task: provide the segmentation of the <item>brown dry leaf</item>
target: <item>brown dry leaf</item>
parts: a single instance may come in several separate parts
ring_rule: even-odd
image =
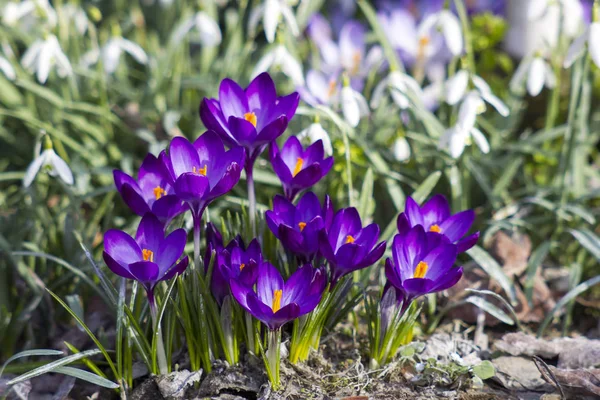
[[[557,368],[553,366],[548,367],[564,391],[570,395],[575,399],[581,399],[581,396],[600,396],[600,369],[584,369],[568,370]],[[547,379],[545,375],[543,379]],[[554,382],[548,382],[552,384]]]
[[[527,235],[515,233],[511,236],[504,232],[500,231],[493,236],[491,247],[494,255],[507,275],[513,279],[520,281],[521,285],[515,285],[515,292],[518,302],[515,311],[520,322],[526,323],[531,322],[540,322],[555,305],[551,292],[540,273],[541,269],[538,269],[535,280],[531,308],[529,305],[525,294],[520,286],[524,286],[528,260],[531,254],[531,241]],[[503,290],[495,281],[491,281],[486,273],[477,267],[466,271],[460,282],[454,287],[449,290],[450,299],[453,303],[466,297],[470,294],[464,291],[468,288],[491,290],[503,296]],[[454,309],[449,313],[452,318],[457,318],[470,323],[476,323],[479,310],[475,305],[467,304]],[[493,326],[501,323],[496,318],[486,314],[486,326]],[[504,305],[491,297],[485,298],[503,310]]]

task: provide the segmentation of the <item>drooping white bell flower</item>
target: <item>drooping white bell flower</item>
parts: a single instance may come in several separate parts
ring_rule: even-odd
[[[480,77],[475,75],[471,75],[467,70],[461,69],[446,82],[446,102],[451,105],[455,105],[464,100],[470,95],[476,95],[482,100],[493,106],[501,115],[505,117],[509,115],[508,107],[497,97],[493,93],[488,84]],[[469,83],[473,83],[474,89],[468,92]]]
[[[480,130],[475,127],[476,117],[485,111],[486,107],[484,101],[476,91],[471,91],[464,99],[459,109],[458,119],[455,125],[446,131],[441,137],[438,147],[448,151],[453,158],[459,158],[464,151],[465,147],[473,142],[479,147],[483,154],[487,154],[490,149],[488,141]]]
[[[60,13],[65,17],[73,21],[77,31],[80,35],[84,35],[87,31],[90,23],[87,17],[85,10],[78,6],[74,4],[66,4],[59,9]]]
[[[409,160],[411,156],[411,149],[406,137],[402,135],[398,137],[395,141],[393,145],[393,154],[395,159],[401,162],[404,162]]]
[[[412,97],[423,98],[423,92],[417,81],[409,75],[394,70],[375,87],[370,104],[373,109],[378,108],[387,88],[391,97],[398,107],[403,110],[408,108],[410,105],[410,98]]]
[[[281,44],[276,46],[267,52],[258,62],[253,71],[252,76],[255,77],[261,73],[273,69],[279,69],[294,82],[295,85],[300,86],[304,86],[304,77],[301,64],[291,55],[284,45]]]
[[[50,4],[48,0],[26,0],[19,2],[8,2],[4,7],[2,11],[2,22],[8,26],[15,26],[19,24],[21,29],[28,31],[40,23],[41,18],[47,26],[47,27],[52,28],[56,26],[58,20],[56,12]]]
[[[564,62],[564,67],[567,68],[571,67],[577,58],[581,56],[584,52],[587,44],[588,49],[591,57],[596,66],[600,68],[600,22],[592,22],[583,34],[573,41],[569,49]]]
[[[369,115],[370,111],[366,100],[363,95],[352,88],[347,81],[345,82],[340,94],[340,97],[342,113],[347,122],[353,127],[357,127],[360,121],[361,117]]]
[[[460,21],[453,13],[447,10],[443,10],[438,12],[430,14],[423,20],[418,29],[419,47],[432,46],[432,38],[436,32],[441,32],[447,47],[454,56],[458,56],[462,53],[464,44]],[[421,49],[420,51],[427,53],[427,49]]]
[[[84,55],[82,63],[86,68],[96,63],[101,59],[104,69],[107,74],[111,74],[115,72],[118,66],[120,58],[123,52],[127,53],[133,57],[138,62],[144,65],[148,63],[148,56],[139,45],[129,40],[119,37],[113,37],[107,41],[105,45],[100,49],[94,49]]]
[[[199,32],[197,37],[200,43],[207,47],[213,47],[219,45],[222,40],[222,34],[220,29],[218,23],[205,12],[198,12],[181,23],[174,31],[171,37],[171,43],[179,43],[192,29],[196,29]]]
[[[535,97],[539,95],[544,87],[545,86],[550,89],[554,88],[556,84],[556,77],[549,63],[544,58],[537,54],[536,56],[527,58],[523,60],[517,69],[510,83],[511,91],[518,92],[525,86],[530,96]]]
[[[264,2],[253,9],[250,15],[248,26],[251,32],[255,31],[259,21],[262,19],[265,36],[270,43],[274,43],[277,27],[282,16],[285,21],[285,25],[289,28],[291,33],[295,36],[299,35],[299,30],[295,15],[290,5],[287,0],[265,0]]]
[[[323,144],[324,151],[328,156],[332,156],[333,152],[331,140],[328,134],[319,122],[316,119],[309,127],[301,131],[297,136],[299,140],[304,141],[308,140],[311,144],[319,140],[321,140]]]
[[[70,62],[62,50],[56,36],[49,34],[45,40],[37,40],[30,46],[22,57],[21,62],[24,68],[36,74],[38,81],[43,84],[47,81],[51,68],[56,67],[57,74],[61,77],[71,76],[73,72]]]
[[[11,64],[7,59],[0,55],[0,70],[6,77],[8,79],[12,81],[16,78],[16,74],[14,69]]]
[[[74,180],[72,172],[66,162],[56,154],[52,147],[52,143],[48,136],[45,136],[44,145],[44,149],[33,161],[28,167],[23,180],[23,187],[29,187],[41,169],[53,177],[57,176],[67,184],[73,186]]]

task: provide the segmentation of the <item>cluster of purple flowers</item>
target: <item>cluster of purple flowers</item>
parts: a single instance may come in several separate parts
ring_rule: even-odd
[[[275,141],[285,130],[298,105],[298,94],[277,97],[274,83],[268,74],[261,74],[245,89],[227,78],[220,84],[219,99],[204,99],[199,114],[209,130],[192,143],[183,137],[174,138],[169,147],[157,157],[148,154],[140,168],[137,180],[119,170],[114,172],[115,184],[125,203],[142,218],[135,239],[121,231],[111,230],[105,234],[104,260],[112,271],[122,277],[139,281],[147,291],[149,300],[153,304],[154,288],[159,282],[183,273],[189,263],[183,254],[188,234],[182,229],[176,229],[167,235],[166,230],[173,219],[188,210],[192,213],[195,228],[199,227],[203,212],[210,203],[232,189],[239,181],[242,168],[249,172],[258,157],[269,145],[271,165],[282,182],[284,196],[278,195],[273,199],[273,209],[265,213],[266,224],[285,250],[297,260],[297,267],[285,282],[280,271],[263,256],[259,240],[255,238],[246,244],[240,234],[226,244],[216,227],[209,223],[205,228],[206,248],[203,259],[206,269],[214,256],[210,288],[216,302],[220,305],[229,294],[249,313],[273,331],[278,330],[282,325],[314,310],[328,286],[332,291],[341,279],[352,272],[375,264],[382,258],[386,248],[386,241],[379,241],[380,227],[374,223],[363,226],[358,210],[352,207],[335,210],[328,195],[322,201],[310,190],[297,199],[298,195],[321,180],[332,169],[333,159],[325,157],[323,143],[319,141],[306,148],[292,135],[280,149]],[[398,217],[398,233],[392,243],[392,258],[387,260],[385,269],[389,288],[395,288],[404,308],[421,295],[446,289],[455,284],[462,275],[462,269],[454,267],[457,255],[475,245],[479,234],[465,236],[474,221],[473,210],[452,215],[447,200],[442,196],[435,196],[421,207],[408,197],[405,212]],[[194,264],[199,262],[199,246],[195,252]],[[195,235],[195,248],[199,241]]]

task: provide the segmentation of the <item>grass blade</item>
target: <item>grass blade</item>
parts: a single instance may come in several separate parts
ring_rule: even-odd
[[[52,371],[53,372],[71,376],[88,382],[95,385],[111,389],[118,389],[119,385],[107,379],[90,372],[83,370],[66,366],[62,366],[64,367],[59,367]]]
[[[2,376],[3,372],[7,365],[16,360],[20,358],[28,357],[33,356],[53,356],[64,355],[64,352],[62,351],[50,349],[34,349],[32,350],[28,350],[20,352],[12,356],[8,359],[6,361],[2,366],[0,370],[0,377]]]
[[[475,246],[467,251],[470,257],[493,279],[497,281],[509,297],[511,306],[516,304],[516,295],[514,289],[512,280],[505,274],[501,267],[491,255],[480,247],[479,246]]]

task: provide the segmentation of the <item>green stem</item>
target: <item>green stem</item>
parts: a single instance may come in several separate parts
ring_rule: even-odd
[[[148,291],[148,298],[154,329],[154,333],[156,337],[157,349],[157,354],[158,370],[161,375],[168,374],[168,367],[164,345],[162,330],[159,321],[157,321],[157,311],[154,297],[152,292]]]
[[[280,386],[280,355],[281,333],[281,329],[276,329],[278,330],[269,331],[268,336],[268,341],[267,358],[269,366],[271,383],[274,390],[278,390]]]

